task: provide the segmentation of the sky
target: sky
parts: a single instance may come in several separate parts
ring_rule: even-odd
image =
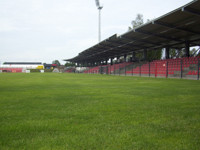
[[[72,58],[76,56],[82,51],[98,43],[98,11],[95,4],[95,0],[0,0],[0,63],[6,62],[35,62],[52,63],[53,60],[59,60],[62,64],[66,63],[62,60],[64,59]],[[101,39],[103,40],[115,34],[123,34],[128,31],[128,26],[131,26],[131,21],[134,20],[138,13],[143,14],[145,22],[148,19],[154,19],[167,13],[190,2],[192,0],[112,0],[100,0],[100,3],[103,7],[101,15]]]

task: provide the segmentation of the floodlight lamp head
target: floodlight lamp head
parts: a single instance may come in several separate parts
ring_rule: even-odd
[[[100,11],[103,7],[104,6],[99,6],[98,8]]]
[[[99,0],[95,0],[97,8],[97,9],[101,10],[103,7],[104,6],[100,6]]]

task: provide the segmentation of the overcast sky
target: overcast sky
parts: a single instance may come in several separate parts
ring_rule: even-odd
[[[54,60],[58,60],[64,65],[63,59],[75,57],[80,52],[98,43],[98,12],[95,4],[95,0],[0,0],[0,62],[2,63],[6,61],[36,61],[50,63]],[[100,2],[104,7],[102,11],[102,40],[107,38],[115,34],[122,34],[126,32],[131,24],[131,21],[135,19],[136,15],[139,13],[143,14],[144,20],[149,19],[154,19],[187,3],[192,0],[112,0],[100,0]]]

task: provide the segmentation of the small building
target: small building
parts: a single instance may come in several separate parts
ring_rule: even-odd
[[[0,68],[1,72],[25,72],[25,70],[30,69],[43,69],[44,67],[42,63],[43,62],[4,62],[3,65],[2,64]]]
[[[47,64],[45,63],[43,64],[45,69],[53,69],[57,67],[57,64]]]

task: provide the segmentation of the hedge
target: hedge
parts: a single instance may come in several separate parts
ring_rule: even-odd
[[[40,69],[30,69],[30,71],[31,73],[40,72]],[[45,73],[46,72],[52,72],[54,70],[52,69],[43,69]]]

